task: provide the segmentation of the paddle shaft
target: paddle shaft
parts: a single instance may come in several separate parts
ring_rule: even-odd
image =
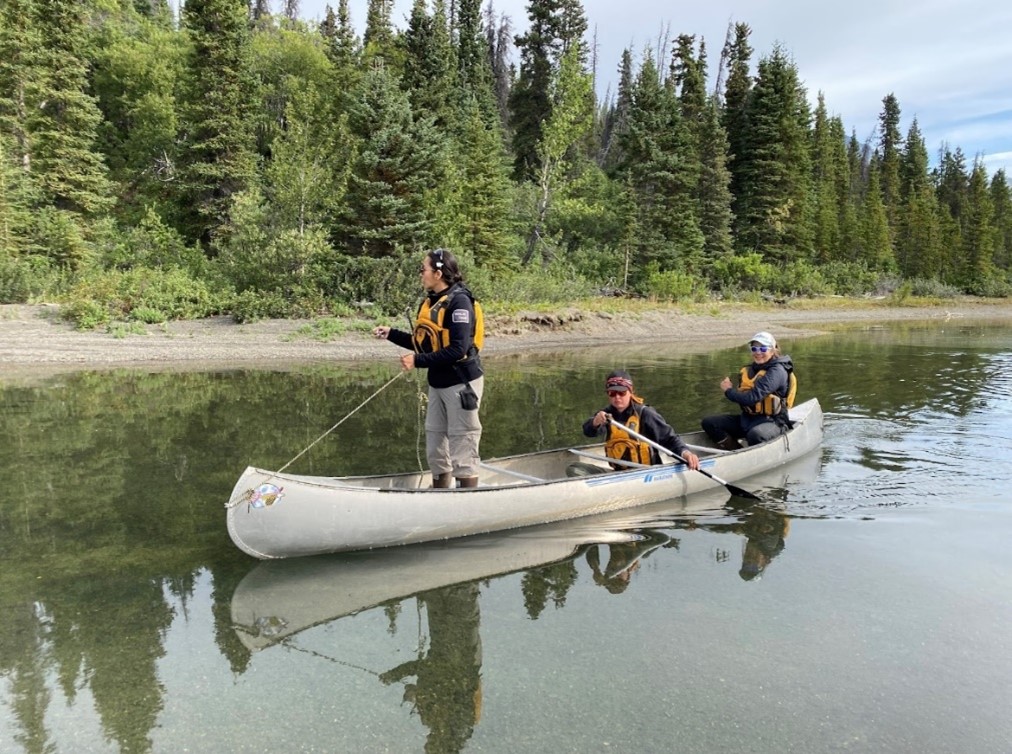
[[[610,423],[623,430],[631,436],[636,438],[656,449],[688,465],[686,459],[677,453],[635,431],[608,415]],[[762,499],[755,494],[736,486],[699,467],[696,471],[727,488],[732,494],[740,497],[758,500]]]

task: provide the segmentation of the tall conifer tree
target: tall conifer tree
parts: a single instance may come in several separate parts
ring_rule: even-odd
[[[501,131],[508,134],[510,128],[509,101],[513,80],[512,66],[509,61],[512,49],[512,31],[509,17],[505,15],[497,22],[491,0],[486,6],[485,15],[485,29],[487,45],[489,52],[493,94],[500,120]]]
[[[747,43],[753,31],[748,24],[738,23],[734,25],[734,35],[725,46],[721,54],[722,64],[727,70],[727,81],[723,94],[724,105],[721,122],[727,135],[728,165],[731,172],[731,194],[733,203],[731,208],[736,218],[743,216],[744,211],[745,151],[749,133],[748,106],[752,91],[752,77],[750,71],[752,56],[752,47]]]
[[[768,261],[783,264],[793,260],[810,258],[812,250],[810,143],[809,137],[810,117],[806,94],[799,81],[796,68],[780,47],[759,62],[756,82],[747,106],[748,132],[740,145],[744,152],[734,160],[741,180],[737,226],[738,249],[760,251]]]
[[[254,141],[252,132],[254,91],[251,63],[251,42],[244,3],[240,0],[188,0],[183,10],[183,22],[192,44],[188,67],[188,78],[183,123],[182,187],[185,201],[190,210],[186,228],[191,238],[199,240],[207,246],[228,221],[230,204],[233,196],[247,188],[255,179]]]
[[[996,236],[993,224],[993,207],[988,188],[987,172],[979,158],[974,163],[969,179],[967,195],[966,212],[962,226],[961,285],[966,292],[980,295],[986,292],[994,275],[994,262],[996,243]]]
[[[87,4],[76,0],[51,0],[39,8],[36,23],[40,32],[39,40],[44,50],[41,56],[42,65],[49,72],[39,98],[28,111],[28,124],[34,141],[32,170],[47,202],[60,209],[78,213],[95,214],[109,208],[113,201],[106,166],[97,147],[101,114],[93,97],[88,90],[88,52],[86,48]]]
[[[401,39],[405,52],[402,86],[408,93],[415,111],[432,116],[438,126],[445,128],[456,123],[454,90],[455,86],[454,55],[451,44],[444,4],[440,1],[435,12],[431,15],[427,14],[425,0],[415,0],[406,30]]]
[[[883,98],[883,109],[879,117],[879,127],[880,181],[884,205],[892,227],[895,222],[895,215],[900,201],[900,174],[899,170],[900,156],[903,149],[900,132],[900,107],[897,99],[892,93]]]
[[[996,268],[1008,277],[1012,269],[1012,196],[1004,169],[998,169],[992,177],[989,188],[993,210],[993,223],[996,235],[995,262]]]
[[[530,178],[538,168],[537,146],[541,139],[541,132],[543,124],[551,114],[550,88],[560,45],[556,30],[559,0],[531,0],[528,9],[529,26],[525,34],[516,37],[515,42],[520,51],[520,63],[519,76],[512,89],[510,97],[510,121],[513,129],[514,177],[518,179]]]
[[[685,158],[692,146],[692,140],[683,122],[673,90],[660,83],[660,76],[651,56],[645,56],[633,92],[628,131],[622,141],[625,162],[617,175],[627,181],[635,197],[636,215],[636,236],[633,240],[634,279],[642,282],[650,271],[662,272],[676,269],[697,274],[702,272],[704,239],[699,227],[695,197],[699,176],[689,166],[696,163]]]
[[[427,203],[430,194],[440,181],[445,171],[445,139],[434,126],[431,117],[414,117],[407,95],[398,87],[396,79],[382,67],[365,73],[349,109],[349,126],[360,143],[350,171],[344,216],[337,240],[349,253],[377,258],[397,256],[398,252],[413,253],[419,246],[436,241],[431,237],[432,219]]]

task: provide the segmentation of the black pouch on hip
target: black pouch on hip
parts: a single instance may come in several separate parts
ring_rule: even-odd
[[[479,399],[477,394],[472,388],[469,383],[465,383],[464,387],[459,394],[462,408],[469,411],[478,409],[479,403]]]

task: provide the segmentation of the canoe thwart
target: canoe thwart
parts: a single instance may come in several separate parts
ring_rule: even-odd
[[[570,452],[578,456],[596,460],[611,464],[622,465],[620,466],[635,468],[650,468],[647,465],[620,459],[616,459],[585,451],[570,448]]]
[[[548,480],[519,472],[491,465],[481,461],[479,464],[481,468],[494,472],[510,476],[534,483],[544,483]]]

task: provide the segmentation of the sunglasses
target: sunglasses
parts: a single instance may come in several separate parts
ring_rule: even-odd
[[[420,266],[417,271],[421,274],[423,274],[427,272],[431,272],[432,270],[424,266]]]
[[[764,346],[751,346],[751,351],[754,353],[765,353],[770,350],[770,347]]]
[[[626,395],[628,391],[607,390],[607,395],[612,398],[621,396]]]

